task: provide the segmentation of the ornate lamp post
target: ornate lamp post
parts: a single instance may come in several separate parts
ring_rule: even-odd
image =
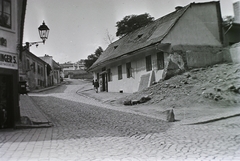
[[[31,46],[36,44],[36,48],[40,42],[41,43],[45,44],[46,39],[48,39],[49,30],[50,30],[47,25],[46,25],[44,21],[43,21],[42,25],[41,25],[38,27],[39,35],[42,40],[43,41],[33,42],[26,42],[26,44],[27,48],[31,47]]]

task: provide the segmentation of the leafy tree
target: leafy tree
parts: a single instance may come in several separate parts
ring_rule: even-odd
[[[91,67],[93,63],[97,60],[100,55],[102,54],[103,50],[101,47],[98,47],[95,51],[95,53],[93,54],[88,55],[87,59],[84,59],[85,65],[86,69],[87,68]]]
[[[147,13],[139,15],[133,15],[125,16],[123,19],[123,20],[116,22],[117,32],[116,31],[116,36],[120,36],[121,37],[141,27],[145,26],[150,23],[154,21],[154,17],[152,17]]]

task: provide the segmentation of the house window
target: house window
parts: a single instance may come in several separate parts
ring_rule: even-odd
[[[118,66],[118,80],[121,80],[122,78],[122,66],[120,66],[122,65]]]
[[[0,0],[0,26],[8,28],[11,28],[11,0]]]
[[[158,54],[157,52],[157,64],[158,70],[164,69],[164,53],[163,52],[159,52]]]
[[[38,69],[38,74],[40,74],[41,73],[40,68],[39,64],[37,68],[38,68],[37,71]]]
[[[35,62],[32,63],[32,67],[34,74],[36,71]]]
[[[43,76],[43,67],[41,67],[41,76]]]
[[[133,77],[132,76],[131,63],[131,62],[127,63],[126,64],[126,68],[127,78]]]
[[[108,82],[112,81],[112,76],[111,69],[107,69]]]
[[[151,56],[152,55],[146,57],[146,69],[147,71],[151,71],[152,69],[152,65]]]
[[[97,80],[99,80],[99,73],[97,73]]]
[[[28,58],[26,61],[26,69],[29,70],[30,70],[30,62]]]

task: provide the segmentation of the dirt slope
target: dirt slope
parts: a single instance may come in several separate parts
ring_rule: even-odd
[[[147,105],[151,104],[154,105],[158,105],[162,107],[189,107],[206,106],[217,107],[224,106],[222,107],[236,106],[240,105],[240,64],[218,64],[210,67],[193,69],[181,75],[178,75],[169,79],[170,80],[161,81],[154,85],[148,88],[141,91],[135,93],[129,96],[118,99],[116,102],[122,104],[126,100],[138,100],[142,97],[148,95],[151,97],[151,100],[143,104]]]

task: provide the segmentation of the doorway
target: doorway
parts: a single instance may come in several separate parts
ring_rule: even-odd
[[[13,97],[13,88],[12,84],[13,84],[12,80],[12,76],[10,75],[0,74],[0,128],[9,128],[14,126],[14,112]]]
[[[108,92],[108,85],[107,74],[105,70],[104,72],[100,73],[100,89],[101,91],[105,91]]]

